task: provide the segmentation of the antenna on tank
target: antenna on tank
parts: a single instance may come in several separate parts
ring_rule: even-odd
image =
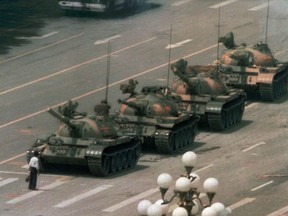
[[[169,50],[168,59],[168,69],[167,84],[167,88],[169,88],[170,73],[171,58],[171,47],[172,43],[171,45],[172,41],[172,25],[171,23],[170,30],[169,48],[168,46]]]
[[[109,83],[110,67],[110,60],[111,48],[110,41],[109,39],[107,46],[108,44],[107,48],[108,52],[107,50],[107,66],[106,81],[106,87],[105,91],[106,89],[105,96],[105,100],[108,104],[108,91]]]
[[[267,3],[268,4],[267,7],[266,24],[265,39],[265,44],[267,44],[267,36],[268,28],[269,14],[270,1],[268,0]]]
[[[217,27],[218,25],[217,32],[217,71],[219,71],[219,54],[220,56],[219,51],[220,53],[219,49],[220,50],[219,46],[220,46],[219,42],[220,36],[220,3],[218,6],[218,22]]]

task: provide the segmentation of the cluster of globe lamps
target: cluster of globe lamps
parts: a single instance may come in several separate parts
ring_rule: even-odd
[[[212,204],[212,201],[217,191],[219,186],[219,181],[215,178],[208,178],[204,181],[203,185],[203,189],[206,194],[208,198],[208,204],[204,204],[201,199],[199,190],[200,182],[200,178],[197,174],[192,172],[197,160],[197,155],[193,151],[189,151],[182,155],[182,161],[185,167],[186,175],[182,175],[176,180],[175,184],[174,195],[170,199],[166,199],[165,195],[172,183],[172,179],[171,175],[167,173],[163,173],[158,176],[157,181],[161,195],[161,199],[155,202],[154,204],[148,200],[144,200],[140,201],[137,207],[138,213],[141,216],[168,216],[169,209],[169,205],[176,197],[179,199],[178,206],[172,211],[172,216],[192,216],[196,215],[207,216],[226,216],[231,215],[231,209],[225,207],[222,203],[218,202]]]

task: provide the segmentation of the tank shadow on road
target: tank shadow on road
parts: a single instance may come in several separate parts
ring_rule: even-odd
[[[61,11],[59,9],[56,1],[47,1],[31,0],[27,1],[17,0],[2,0],[0,6],[0,20],[3,22],[0,22],[0,54],[7,54],[12,47],[19,46],[29,43],[29,41],[23,38],[35,36],[39,36],[38,34],[40,29],[45,25],[45,19],[59,16]]]

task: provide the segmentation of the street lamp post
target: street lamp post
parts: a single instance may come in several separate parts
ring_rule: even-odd
[[[221,203],[217,202],[212,205],[212,201],[215,195],[218,190],[219,184],[218,180],[215,178],[209,178],[204,181],[203,186],[204,191],[208,198],[208,203],[204,204],[200,197],[200,193],[198,189],[200,184],[200,178],[197,174],[192,172],[197,160],[197,155],[191,151],[187,151],[182,157],[182,161],[186,170],[186,174],[181,176],[176,180],[175,185],[174,193],[170,199],[166,199],[166,194],[173,181],[171,175],[167,173],[163,173],[158,176],[157,181],[161,195],[162,200],[159,200],[154,204],[147,200],[142,200],[138,205],[138,213],[142,216],[166,216],[168,213],[168,204],[172,202],[175,198],[179,198],[178,206],[172,211],[172,216],[191,216],[199,214],[199,210],[202,209],[201,216],[226,216],[231,214],[231,210],[227,208]]]

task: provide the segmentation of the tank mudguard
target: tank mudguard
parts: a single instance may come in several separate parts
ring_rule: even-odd
[[[257,80],[257,84],[271,84],[273,81],[273,79],[275,75],[274,73],[262,73],[258,75]]]
[[[95,146],[91,145],[92,146],[88,146],[90,147],[86,149],[85,156],[86,157],[100,158],[102,157],[102,153],[104,152],[105,147],[108,147],[106,146],[98,146],[100,145]]]
[[[222,102],[212,101],[210,102],[208,102],[206,108],[206,113],[221,113],[223,105],[223,103]]]

